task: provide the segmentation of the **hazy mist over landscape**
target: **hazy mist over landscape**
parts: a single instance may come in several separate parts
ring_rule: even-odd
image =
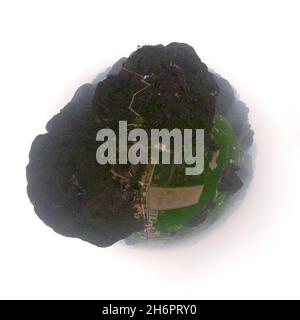
[[[152,299],[269,298],[300,298],[299,211],[299,158],[300,116],[298,77],[300,72],[298,35],[299,25],[297,1],[212,1],[183,3],[179,1],[150,2],[136,1],[129,2],[114,1],[103,3],[96,1],[63,2],[13,1],[0,9],[0,21],[3,48],[1,53],[2,117],[1,191],[2,199],[0,234],[1,241],[0,298],[33,298]],[[241,200],[210,229],[199,235],[175,245],[161,247],[125,246],[123,240],[109,248],[99,248],[77,239],[63,237],[41,223],[27,197],[25,169],[31,144],[35,136],[44,132],[47,121],[66,105],[80,85],[94,80],[100,72],[143,44],[167,44],[173,41],[189,43],[208,67],[229,81],[250,110],[249,117],[255,136],[253,179]],[[127,5],[131,7],[130,15],[125,14]]]

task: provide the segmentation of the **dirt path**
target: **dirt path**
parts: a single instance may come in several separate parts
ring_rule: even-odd
[[[141,180],[142,185],[141,190],[141,196],[143,200],[144,198],[143,214],[145,218],[145,229],[146,237],[147,239],[152,238],[159,236],[159,233],[154,226],[155,223],[157,219],[158,214],[158,210],[151,210],[150,206],[149,197],[149,191],[153,178],[156,165],[157,164],[148,164],[145,170]]]
[[[141,235],[147,239],[151,238],[155,238],[159,236],[159,232],[154,226],[157,219],[158,214],[158,210],[151,210],[149,203],[149,189],[151,185],[153,178],[156,164],[148,164],[140,181],[142,185],[141,188],[142,210],[145,222],[145,231]],[[145,86],[134,93],[132,96],[128,109],[137,116],[140,117],[140,114],[134,110],[133,106],[136,96],[151,86],[152,84],[146,81],[144,75],[135,72],[130,70],[123,66],[123,70],[140,78],[141,83],[145,84]]]
[[[145,87],[144,87],[133,94],[132,97],[131,101],[128,107],[129,110],[137,116],[140,117],[141,115],[132,108],[136,96],[145,90],[152,85],[151,84],[145,80],[143,75],[137,73],[130,70],[123,66],[123,70],[127,71],[127,72],[132,74],[140,78],[140,80],[144,85],[145,83]]]
[[[220,150],[215,150],[217,151],[213,151],[212,154],[212,158],[209,164],[209,168],[212,170],[215,170],[217,167],[217,162],[220,152]]]

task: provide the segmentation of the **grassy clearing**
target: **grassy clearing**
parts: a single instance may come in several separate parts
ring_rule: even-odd
[[[205,151],[205,170],[200,176],[185,176],[185,165],[163,165],[157,166],[154,177],[154,184],[165,187],[188,186],[203,184],[204,189],[198,203],[188,207],[163,211],[160,212],[156,223],[156,228],[161,232],[162,236],[172,233],[182,233],[187,228],[183,226],[187,221],[202,210],[214,199],[217,207],[209,212],[210,218],[218,212],[226,199],[226,195],[222,193],[217,193],[217,186],[219,179],[231,160],[238,164],[240,160],[240,154],[237,139],[230,124],[225,117],[218,113],[215,115],[214,127],[212,133],[213,140],[220,145],[220,153],[217,162],[217,168],[210,171],[209,164],[212,155],[211,151]]]

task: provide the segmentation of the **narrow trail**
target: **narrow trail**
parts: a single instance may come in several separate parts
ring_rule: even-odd
[[[141,191],[142,198],[145,198],[145,200],[143,208],[143,214],[145,218],[145,228],[146,226],[144,233],[146,234],[146,238],[149,239],[149,238],[153,238],[159,234],[159,232],[155,229],[154,225],[156,221],[158,213],[158,211],[151,210],[150,207],[148,192],[152,182],[156,165],[157,164],[148,164],[145,170],[141,180],[142,184]]]
[[[123,70],[140,78],[140,80],[144,85],[145,83],[145,87],[144,87],[133,94],[132,97],[131,101],[128,107],[129,110],[137,116],[140,117],[141,115],[132,108],[136,96],[145,90],[152,85],[152,84],[148,82],[145,80],[143,75],[137,73],[130,70],[123,66]]]
[[[156,162],[155,164],[149,164],[150,167],[151,165],[151,171],[150,178],[148,184],[146,188],[146,200],[147,206],[146,210],[147,222],[147,237],[155,238],[159,237],[160,233],[157,229],[156,230],[155,224],[157,220],[158,214],[159,211],[157,210],[150,209],[149,189],[152,183],[153,178],[156,166]]]
[[[148,191],[153,179],[156,164],[148,164],[144,172],[143,176],[141,180],[142,184],[141,190],[142,208],[142,213],[144,218],[145,224],[145,230],[140,234],[144,234],[146,239],[158,237],[159,232],[154,226],[157,219],[158,214],[158,210],[151,210],[149,203]],[[133,106],[135,99],[137,95],[144,91],[152,85],[151,83],[145,80],[145,75],[140,74],[130,70],[123,65],[123,70],[129,73],[134,75],[139,78],[141,83],[146,85],[133,94],[128,108],[132,113],[139,117],[142,117],[138,112],[134,110]]]

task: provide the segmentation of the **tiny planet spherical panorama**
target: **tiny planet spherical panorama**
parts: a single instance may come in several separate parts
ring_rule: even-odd
[[[183,43],[171,43],[167,45],[140,46],[127,58],[122,58],[90,83],[81,85],[67,105],[46,124],[47,133],[37,136],[32,143],[26,170],[28,183],[27,191],[37,216],[47,225],[61,235],[78,238],[101,247],[108,247],[123,239],[129,244],[160,241],[174,241],[198,233],[220,217],[236,194],[245,188],[251,175],[252,165],[251,149],[254,134],[248,119],[249,109],[237,96],[228,81],[208,69],[191,46]],[[203,130],[203,167],[200,174],[186,174],[189,163],[174,161],[175,143],[169,145],[168,152],[171,160],[169,164],[151,161],[142,163],[123,163],[117,162],[99,164],[96,156],[100,143],[96,138],[99,130],[110,129],[114,131],[118,140],[132,130],[139,128],[149,133],[154,129]],[[199,142],[194,135],[191,139],[193,152],[197,149]],[[119,135],[120,122],[126,122],[126,132]],[[165,144],[159,144],[160,151],[165,153]],[[117,154],[123,144],[117,142]],[[130,146],[136,146],[137,141],[129,141]]]

